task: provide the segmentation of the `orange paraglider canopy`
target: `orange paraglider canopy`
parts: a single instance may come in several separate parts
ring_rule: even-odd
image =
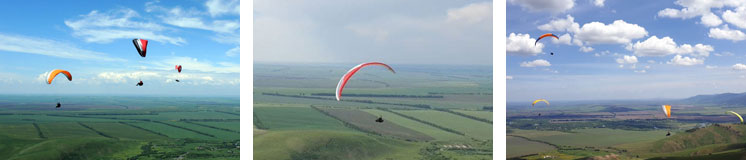
[[[57,75],[61,73],[65,75],[69,81],[72,81],[72,77],[70,73],[68,71],[59,69],[53,69],[49,74],[47,78],[47,83],[50,84]]]
[[[559,38],[555,35],[551,33],[547,33],[542,35],[535,41],[535,45],[537,44],[539,40],[545,37],[553,37],[559,40]]]

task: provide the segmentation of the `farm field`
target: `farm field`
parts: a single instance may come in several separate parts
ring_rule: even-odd
[[[453,114],[440,111],[428,110],[394,110],[397,112],[417,118],[423,120],[435,123],[447,128],[453,129],[466,134],[466,136],[479,139],[492,139],[492,125],[487,123],[482,122],[470,119]]]
[[[222,159],[237,159],[239,155],[237,145],[239,138],[239,116],[237,98],[214,98],[210,97],[200,100],[181,100],[184,98],[130,97],[86,96],[75,96],[65,97],[66,102],[76,104],[66,105],[61,109],[55,110],[53,105],[37,104],[33,99],[44,99],[44,96],[2,96],[0,100],[0,159],[133,159],[161,159],[176,158],[186,153]],[[199,145],[213,147],[213,151],[197,149]],[[108,107],[117,105],[130,107]],[[201,132],[213,136],[204,136]],[[223,129],[212,128],[207,126],[212,126]]]
[[[529,141],[525,139],[511,136],[507,136],[506,141],[506,153],[508,158],[519,156],[522,156],[531,154],[535,154],[555,150],[555,148],[549,145],[537,142]]]
[[[350,80],[345,88],[341,101],[337,101],[333,95],[340,73],[346,72],[348,68],[333,64],[327,65],[311,65],[255,64],[254,81],[254,159],[291,159],[287,157],[325,157],[323,159],[351,159],[347,155],[360,155],[359,159],[438,159],[444,157],[455,159],[484,159],[492,156],[491,138],[491,124],[474,120],[450,113],[438,120],[427,119],[421,122],[386,110],[400,111],[406,109],[427,112],[441,112],[434,109],[474,110],[476,114],[472,113],[464,114],[487,119],[485,114],[478,112],[492,106],[491,69],[474,66],[465,67],[459,66],[407,66],[398,68],[395,76],[379,76],[392,74],[386,71],[372,70],[363,72]],[[467,126],[453,128],[482,127],[476,131],[468,131],[467,136],[444,130],[438,126],[455,126],[457,125]],[[375,122],[379,116],[385,120],[381,123]],[[465,146],[460,149],[452,147],[457,145]],[[431,67],[436,69],[422,69]]]

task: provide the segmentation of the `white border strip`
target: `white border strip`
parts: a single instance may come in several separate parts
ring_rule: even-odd
[[[249,0],[247,1],[242,1],[240,7],[241,11],[240,18],[240,55],[239,53],[240,61],[240,99],[240,112],[242,116],[240,119],[240,144],[242,146],[240,154],[240,159],[253,159],[253,117],[252,119],[253,111],[253,0]]]
[[[507,148],[506,143],[506,107],[505,109],[506,102],[506,42],[505,38],[506,34],[506,1],[493,1],[493,116],[496,123],[493,123],[493,159],[506,159]]]

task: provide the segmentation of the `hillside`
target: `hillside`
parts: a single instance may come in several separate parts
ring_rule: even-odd
[[[731,155],[735,152],[744,152],[740,150],[746,143],[746,138],[743,133],[746,133],[746,125],[726,124],[716,124],[704,128],[694,129],[684,132],[672,135],[671,137],[654,142],[651,149],[651,152],[660,154],[664,157],[679,157],[702,156],[723,156],[719,154],[726,154]]]
[[[316,131],[270,131],[265,134],[254,137],[254,159],[354,159],[384,159],[388,158],[399,159],[416,159],[418,156],[419,148],[416,143],[402,141],[371,136],[357,132],[343,131],[325,131],[320,130]]]
[[[709,104],[732,105],[746,105],[746,92],[742,93],[727,93],[708,95],[699,95],[684,99],[680,100],[684,103],[695,104]]]

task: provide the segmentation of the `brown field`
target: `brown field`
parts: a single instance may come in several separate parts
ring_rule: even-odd
[[[374,122],[379,117],[360,110],[350,109],[336,109],[320,107],[320,109],[339,120],[343,121],[357,128],[366,132],[373,132],[385,136],[389,136],[403,139],[407,140],[424,141],[433,140],[435,139],[427,135],[399,125],[386,121],[382,123]]]

